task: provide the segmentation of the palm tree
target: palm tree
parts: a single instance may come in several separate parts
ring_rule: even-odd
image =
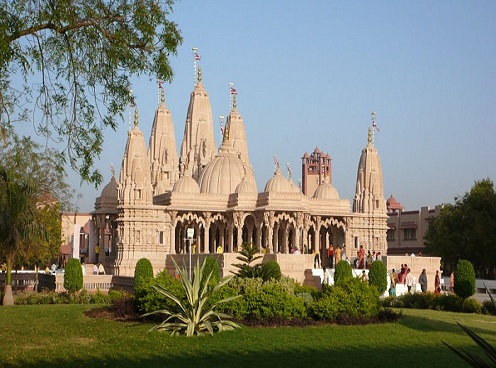
[[[0,251],[6,258],[7,269],[4,293],[3,305],[14,305],[11,283],[12,283],[11,273],[16,254],[35,239],[39,239],[44,237],[46,232],[38,217],[37,204],[38,195],[35,184],[26,179],[24,180],[20,179],[10,171],[2,167],[0,170]]]

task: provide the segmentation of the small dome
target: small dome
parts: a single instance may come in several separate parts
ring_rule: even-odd
[[[200,188],[198,184],[191,176],[187,175],[184,175],[175,183],[172,191],[175,193],[184,193],[193,194],[200,193]]]
[[[230,194],[235,192],[236,188],[244,176],[244,170],[242,161],[234,151],[229,146],[229,141],[220,148],[217,156],[207,164],[200,177],[200,193],[221,194]]]
[[[325,181],[325,182],[320,185],[315,191],[312,198],[322,200],[337,200],[339,199],[339,195],[335,187],[330,183],[326,180]]]
[[[235,193],[244,194],[250,194],[257,193],[257,188],[255,182],[252,177],[248,178],[243,178],[241,182],[238,184],[236,188]]]
[[[295,191],[292,184],[281,174],[281,172],[280,168],[277,168],[276,173],[275,171],[274,175],[267,183],[264,190],[266,192],[290,193]]]
[[[116,180],[115,176],[112,176],[111,180],[103,189],[100,197],[100,201],[101,203],[105,203],[107,205],[113,205],[117,206],[118,202],[117,195],[118,197],[118,184]]]

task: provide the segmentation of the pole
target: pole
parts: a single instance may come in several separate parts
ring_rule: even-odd
[[[188,238],[189,246],[189,278],[190,282],[192,282],[191,267],[192,258],[191,247],[192,239],[190,238]]]

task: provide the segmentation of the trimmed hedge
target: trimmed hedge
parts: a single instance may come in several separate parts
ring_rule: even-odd
[[[221,278],[220,275],[220,271],[217,259],[218,257],[209,256],[205,258],[204,263],[205,264],[204,269],[204,273],[203,275],[205,279],[212,271],[212,276],[211,276],[209,284],[214,285],[218,284]]]
[[[387,271],[386,267],[382,261],[376,260],[371,264],[368,276],[370,285],[374,285],[377,289],[381,295],[386,291],[387,287]]]
[[[456,267],[454,278],[454,293],[463,299],[466,299],[475,294],[475,271],[472,263],[466,260],[460,260]]]
[[[142,258],[137,261],[134,273],[134,288],[135,292],[140,288],[141,284],[150,282],[148,281],[153,278],[153,267],[150,261],[146,258]]]
[[[73,258],[68,260],[65,267],[64,278],[64,288],[70,293],[75,293],[83,288],[83,276],[81,262],[77,259]]]
[[[342,281],[345,281],[353,278],[351,265],[346,261],[345,260],[341,260],[336,264],[334,276],[334,283],[337,284]]]

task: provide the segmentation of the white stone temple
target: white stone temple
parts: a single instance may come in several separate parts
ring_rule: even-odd
[[[100,259],[113,275],[133,276],[136,262],[141,258],[148,258],[156,270],[164,269],[167,256],[188,253],[187,229],[194,229],[191,250],[198,254],[222,253],[227,255],[240,249],[243,242],[252,242],[266,255],[290,255],[295,248],[304,255],[320,252],[324,266],[329,246],[340,246],[348,259],[356,257],[360,245],[387,255],[386,226],[387,217],[379,155],[373,144],[371,127],[368,133],[368,141],[359,159],[355,195],[352,201],[340,198],[328,172],[322,176],[313,193],[304,194],[292,181],[290,169],[286,178],[279,166],[259,193],[250,161],[243,118],[238,111],[235,94],[230,113],[227,117],[222,143],[217,150],[214,139],[214,127],[209,96],[202,82],[200,69],[198,79],[190,98],[180,152],[177,154],[172,115],[165,105],[163,90],[161,104],[156,111],[148,147],[139,125],[138,109],[134,116],[134,128],[128,132],[128,139],[124,150],[119,179],[114,176],[96,200],[93,216],[101,251]],[[309,160],[306,152],[302,160]]]

